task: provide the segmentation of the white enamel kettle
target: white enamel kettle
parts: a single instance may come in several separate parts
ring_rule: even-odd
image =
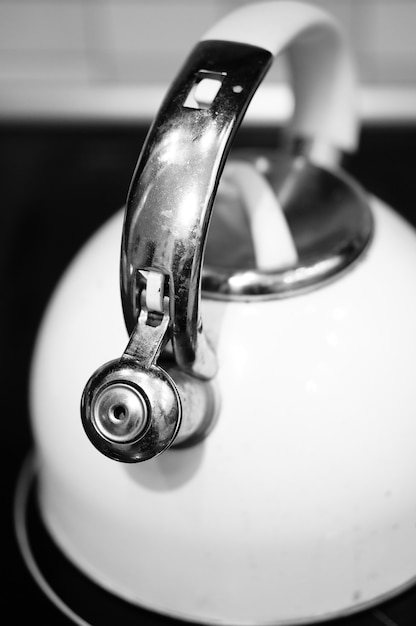
[[[354,111],[354,76],[347,48],[337,25],[321,9],[296,2],[265,2],[241,7],[214,26],[194,49],[165,98],[144,145],[130,188],[125,216],[119,213],[101,228],[75,258],[53,296],[39,334],[32,367],[31,400],[40,510],[49,533],[75,566],[104,589],[137,606],[188,621],[237,625],[305,623],[357,611],[397,593],[416,581],[416,334],[416,234],[395,212],[361,190],[338,166],[338,155],[356,147],[357,123]],[[291,65],[296,106],[290,130],[295,151],[270,158],[251,154],[228,160],[214,201],[229,148],[251,98],[273,60],[285,48]]]

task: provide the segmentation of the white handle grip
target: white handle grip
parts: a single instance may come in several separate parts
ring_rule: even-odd
[[[317,7],[299,2],[274,1],[247,5],[227,15],[206,32],[201,40],[221,40],[249,44],[266,49],[277,57],[286,47],[293,76],[292,81],[295,99],[295,110],[292,122],[292,130],[295,135],[311,139],[313,144],[311,159],[323,161],[320,157],[325,146],[350,151],[356,149],[358,130],[355,97],[355,77],[352,61],[342,33],[337,24],[329,15]]]

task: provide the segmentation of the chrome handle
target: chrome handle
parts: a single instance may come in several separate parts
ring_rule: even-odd
[[[272,61],[272,54],[263,49],[236,43],[205,41],[197,45],[168,94],[143,148],[132,182],[128,197],[121,254],[121,285],[123,308],[127,330],[131,332],[140,313],[141,294],[147,283],[143,270],[155,270],[165,277],[165,295],[169,297],[173,347],[177,363],[183,370],[194,376],[205,379],[213,378],[216,371],[216,360],[203,331],[199,313],[201,266],[210,215],[218,183],[233,136],[241,121],[252,96]],[[198,90],[208,89],[217,87],[218,91],[211,101],[198,101]]]
[[[216,416],[219,402],[212,380],[217,372],[216,357],[204,333],[199,312],[202,259],[211,211],[220,176],[235,132],[256,89],[272,61],[272,55],[267,51],[242,44],[219,42],[201,42],[196,48],[169,92],[143,147],[128,195],[122,242],[120,277],[123,309],[130,340],[121,358],[106,364],[94,373],[85,387],[81,403],[83,426],[91,442],[103,453],[113,459],[128,462],[145,461],[168,448],[177,436],[184,412],[178,389],[183,389],[187,399],[182,440],[197,441],[209,430]],[[175,383],[167,372],[155,363],[168,341],[172,342],[176,363],[169,366],[169,372],[175,371]]]

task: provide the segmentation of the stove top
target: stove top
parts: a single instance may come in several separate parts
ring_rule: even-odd
[[[3,606],[11,612],[13,623],[27,622],[27,613],[49,624],[77,624],[138,623],[161,626],[177,625],[175,620],[133,607],[102,591],[76,570],[57,549],[43,526],[37,507],[35,480],[26,482],[25,496],[19,491],[33,446],[29,423],[28,381],[31,356],[38,326],[50,295],[72,257],[94,231],[123,205],[147,126],[41,125],[0,123],[1,209],[0,248],[1,306],[3,370],[6,376],[3,395],[7,445],[3,447],[7,465],[6,488],[6,584]],[[416,186],[414,180],[416,145],[416,127],[396,126],[386,128],[370,127],[363,129],[360,152],[346,163],[346,167],[366,188],[393,206],[416,226]],[[328,626],[416,626],[416,585],[394,598],[356,614],[324,623]],[[239,132],[236,146],[273,148],[277,138],[275,129],[249,127]],[[66,234],[63,240],[55,237],[54,226],[58,220]]]

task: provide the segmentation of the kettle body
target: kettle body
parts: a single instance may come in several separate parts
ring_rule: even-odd
[[[82,249],[64,275],[45,314],[34,354],[31,384],[32,423],[36,445],[40,508],[46,526],[60,548],[80,570],[108,591],[133,604],[191,622],[241,625],[303,623],[357,611],[414,584],[416,574],[415,423],[416,389],[414,382],[416,343],[413,330],[416,311],[414,276],[416,265],[416,234],[394,211],[375,198],[368,198],[373,233],[352,263],[317,284],[283,297],[257,296],[221,297],[203,289],[201,302],[188,300],[186,310],[199,305],[204,335],[219,364],[211,388],[217,409],[205,437],[192,445],[174,445],[142,463],[120,463],[99,452],[86,437],[79,415],[84,386],[92,372],[122,352],[130,333],[120,298],[119,275],[120,239],[137,226],[136,215],[117,213]],[[180,388],[184,414],[193,410],[189,392],[193,379],[209,377],[197,349],[188,370],[199,367]],[[140,197],[142,216],[146,211],[143,204],[154,192],[154,169],[148,176],[147,163],[154,163],[144,147],[139,180],[152,183],[142,195],[132,186],[131,203]],[[160,134],[156,123],[157,176],[164,175],[167,151],[172,155],[171,135]],[[169,237],[151,248],[159,272],[171,252]],[[294,281],[328,267],[328,259],[290,273]],[[187,337],[176,344],[179,366],[194,345]],[[328,159],[320,144],[313,149],[314,160]],[[293,3],[263,3],[274,12]],[[183,320],[173,322],[172,341],[176,340]],[[163,219],[169,220],[175,206],[163,206]],[[202,264],[202,254],[192,249],[192,257]],[[141,221],[142,228],[153,229],[153,221]],[[198,125],[203,117],[196,97]],[[300,128],[310,123],[300,114]]]
[[[281,300],[244,303],[202,299],[207,332],[217,348],[219,359],[218,385],[222,390],[221,413],[209,436],[195,447],[169,450],[144,464],[124,465],[102,456],[86,439],[78,416],[80,395],[89,372],[121,350],[127,338],[119,297],[117,264],[122,217],[119,213],[80,252],[58,288],[44,320],[33,363],[32,394],[33,423],[39,458],[41,509],[48,529],[66,555],[104,588],[136,604],[189,621],[243,624],[315,620],[356,610],[401,590],[414,581],[416,544],[414,481],[416,474],[416,425],[411,408],[416,405],[414,338],[408,336],[416,318],[416,301],[410,287],[416,264],[416,236],[391,209],[373,199],[377,233],[366,257],[341,280],[307,294]],[[57,345],[62,356],[56,366]]]

